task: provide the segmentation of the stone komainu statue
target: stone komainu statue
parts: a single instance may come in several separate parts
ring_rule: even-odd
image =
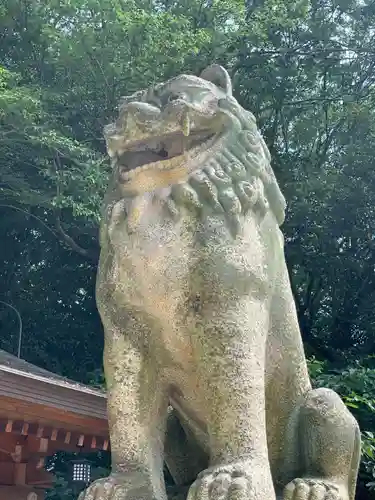
[[[279,228],[284,219],[285,203],[270,165],[270,156],[252,115],[233,98],[230,79],[223,67],[212,65],[199,76],[182,75],[123,99],[117,121],[105,129],[108,151],[113,163],[113,177],[105,199],[101,236],[101,253],[97,284],[97,301],[105,331],[104,365],[108,389],[108,409],[112,454],[112,476],[94,482],[80,498],[87,500],[164,500],[163,459],[177,484],[190,484],[189,500],[271,500],[280,495],[286,500],[353,500],[360,455],[360,433],[356,422],[335,392],[311,387],[283,250],[283,238]]]

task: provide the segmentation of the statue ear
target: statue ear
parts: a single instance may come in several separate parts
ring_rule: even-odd
[[[221,65],[213,64],[204,69],[200,75],[200,78],[209,81],[214,84],[222,90],[228,95],[231,96],[232,94],[232,85],[230,77],[228,73]]]

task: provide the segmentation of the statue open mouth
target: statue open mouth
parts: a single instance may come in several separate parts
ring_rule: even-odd
[[[202,129],[190,130],[185,130],[172,133],[161,136],[151,137],[140,141],[134,142],[127,147],[126,151],[122,153],[118,160],[119,170],[122,179],[126,180],[132,177],[138,172],[150,169],[157,169],[162,170],[175,168],[186,163],[187,160],[192,160],[201,152],[206,151],[219,139],[220,133]]]

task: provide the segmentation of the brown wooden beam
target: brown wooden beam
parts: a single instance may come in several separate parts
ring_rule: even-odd
[[[106,419],[94,418],[86,415],[82,415],[61,409],[40,404],[36,404],[19,399],[15,399],[7,396],[0,396],[0,418],[7,421],[7,432],[11,432],[14,426],[13,422],[19,422],[32,424],[36,424],[42,427],[47,426],[58,429],[63,429],[66,431],[73,431],[81,433],[85,433],[90,428],[92,435],[100,436],[106,439],[108,436],[108,423]]]
[[[28,462],[26,469],[26,484],[31,486],[42,485],[46,485],[47,487],[52,485],[54,481],[54,475],[48,472],[43,467],[37,467],[38,463]]]
[[[64,441],[65,444],[70,444],[71,438],[71,432],[69,431],[67,432],[66,433]]]
[[[26,470],[27,464],[25,463],[16,463],[14,467],[14,484],[17,485],[21,486],[22,485],[26,485]]]
[[[109,440],[103,437],[92,434],[94,433],[85,434],[58,429],[50,426],[41,426],[36,423],[31,423],[18,420],[12,421],[11,430],[10,432],[9,420],[0,419],[0,435],[4,432],[8,434],[17,435],[24,438],[29,437],[33,438],[35,437],[39,439],[40,452],[46,451],[46,447],[50,448],[49,442],[57,443],[52,447],[55,448],[60,445],[60,449],[67,450],[76,451],[76,448],[109,450]],[[27,435],[25,435],[26,424],[27,424]]]

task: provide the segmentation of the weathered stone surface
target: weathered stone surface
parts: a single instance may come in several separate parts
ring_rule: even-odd
[[[251,113],[243,109],[232,96],[230,77],[222,67],[210,66],[198,77],[183,75],[122,100],[117,121],[105,129],[109,155],[113,162],[113,179],[107,193],[101,233],[101,253],[97,285],[97,300],[105,331],[105,362],[113,467],[112,476],[93,483],[80,498],[86,500],[166,500],[163,476],[163,442],[166,433],[165,462],[177,485],[191,485],[188,500],[271,500],[280,495],[286,500],[353,500],[360,452],[360,438],[357,423],[333,391],[311,388],[283,251],[283,238],[279,228],[284,218],[285,203],[270,165],[270,156]],[[174,492],[183,496],[183,487]]]

